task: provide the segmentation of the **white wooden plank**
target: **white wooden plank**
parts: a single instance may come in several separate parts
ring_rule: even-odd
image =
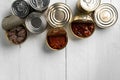
[[[20,72],[21,80],[64,80],[65,78],[65,56],[64,58],[65,54],[65,49],[58,51],[52,51],[47,47],[45,42],[46,36],[47,31],[43,32],[45,33],[39,34],[30,34],[28,37],[27,41],[23,44],[21,45],[20,56]],[[58,1],[52,0],[51,1],[50,5],[51,5],[56,2]],[[61,0],[61,2],[66,2],[63,0]]]
[[[97,28],[95,32],[90,38],[82,40],[77,39],[74,37],[72,35],[69,30],[69,43],[67,47],[67,70],[68,80],[119,80],[120,78],[119,76],[120,72],[119,68],[120,66],[119,59],[120,61],[120,49],[119,51],[120,45],[119,47],[120,41],[120,29],[119,31],[120,26],[116,23],[117,24],[112,27],[107,29],[102,30],[102,29]],[[67,5],[68,3],[71,7],[73,11],[73,13],[75,12],[76,2],[78,0],[67,0]],[[117,0],[113,2],[115,6],[119,6],[119,5]],[[107,3],[111,2],[108,0],[102,0],[102,4],[104,1],[104,3],[108,2]]]
[[[18,61],[19,50],[19,46],[16,46],[8,42],[8,40],[6,38],[4,30],[2,29],[2,25],[0,28],[0,80],[19,80],[19,76],[18,71],[19,71],[18,64],[19,59]],[[1,14],[0,12],[0,25],[2,20],[5,16],[8,16],[10,9],[12,1],[8,0],[0,0],[0,6],[1,4],[0,10]]]

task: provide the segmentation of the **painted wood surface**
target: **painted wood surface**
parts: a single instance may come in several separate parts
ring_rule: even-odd
[[[69,40],[67,47],[65,49],[58,51],[52,51],[46,46],[45,41],[47,30],[41,34],[30,34],[28,35],[28,39],[22,44],[17,46],[9,43],[5,37],[5,33],[1,27],[0,28],[0,80],[120,80],[120,75],[119,77],[120,71],[120,21],[120,17],[119,17],[117,22],[114,26],[107,29],[102,29],[96,28],[95,32],[90,38],[82,40],[77,39],[73,36],[69,30],[69,28],[67,29]],[[10,13],[10,9],[11,5],[14,0],[0,0],[0,6],[1,4],[0,11],[0,25],[3,18]],[[55,0],[51,0],[50,5],[51,5],[56,2],[63,2],[67,4],[71,7],[73,14],[75,15],[76,8],[76,4],[77,0],[61,0],[59,1]],[[114,5],[117,9],[119,14],[120,8],[120,4],[118,0],[102,0],[102,3],[110,3]],[[70,26],[65,26],[68,27]]]

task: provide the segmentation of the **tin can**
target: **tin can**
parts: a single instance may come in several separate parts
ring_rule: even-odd
[[[71,28],[70,26],[71,31],[75,37],[82,39],[90,37],[94,32],[95,30],[95,24],[91,16],[90,15],[81,13],[82,14],[77,15],[74,17],[72,22],[71,23]]]
[[[91,12],[95,10],[100,4],[101,2],[101,0],[78,0],[77,5],[78,9],[83,12]]]
[[[106,3],[102,4],[95,10],[94,16],[94,19],[98,27],[102,28],[106,28],[111,26],[115,24],[118,18],[118,14],[117,10],[113,5]]]
[[[17,45],[22,43],[26,40],[27,36],[27,30],[24,24],[24,21],[18,17],[13,15],[12,15],[5,17],[2,22],[2,26],[5,31],[5,32],[7,39],[8,40],[12,43]]]
[[[34,9],[41,12],[47,9],[50,2],[50,0],[29,0],[29,3],[33,9]]]
[[[12,13],[17,16],[21,18],[25,18],[29,13],[30,11],[30,7],[26,1],[22,0],[17,0],[13,2],[12,7]]]
[[[66,44],[67,46],[68,39],[66,30],[62,27],[64,27],[69,23],[70,23],[72,16],[72,12],[69,6],[63,3],[56,3],[52,5],[51,5],[46,12],[46,17],[49,24],[52,28],[49,30],[48,31],[46,39],[48,41],[46,41],[48,45],[49,48],[53,50],[60,50],[64,48],[65,48]]]
[[[32,33],[41,33],[45,30],[47,26],[47,22],[44,15],[40,13],[36,12],[32,12],[26,19],[25,22],[27,29]]]
[[[50,26],[55,28],[58,27],[62,27],[69,23],[71,20],[72,16],[72,12],[69,6],[63,3],[56,3],[52,5],[51,5],[46,12],[46,16],[47,20],[50,25]]]
[[[66,30],[62,27],[56,27],[58,28],[53,28],[49,30],[48,31],[46,39],[47,46],[52,50],[60,50],[66,47],[67,43],[68,43],[68,39]]]

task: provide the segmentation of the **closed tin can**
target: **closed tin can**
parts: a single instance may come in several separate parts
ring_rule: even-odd
[[[16,16],[12,15],[5,17],[2,21],[2,28],[4,29],[6,33],[5,33],[8,40],[12,43],[17,45],[22,43],[26,40],[27,36],[27,30],[24,24],[24,20],[23,20]]]
[[[26,27],[31,33],[41,33],[46,29],[47,25],[47,23],[44,15],[40,13],[36,12],[32,12],[26,19],[25,21]]]
[[[83,12],[91,12],[95,10],[100,4],[101,2],[101,0],[78,0],[77,5],[78,9]]]
[[[30,7],[26,1],[22,0],[17,0],[13,2],[12,7],[12,13],[17,16],[21,18],[25,18],[29,13],[30,11]]]
[[[56,3],[52,5],[51,5],[46,12],[46,16],[47,20],[50,25],[51,26],[55,28],[56,27],[62,27],[69,23],[71,20],[72,16],[72,12],[69,6],[63,3]]]
[[[72,22],[71,23],[71,27],[70,27],[72,32],[74,36],[81,39],[90,37],[94,32],[95,30],[95,24],[91,16],[90,15],[81,13],[82,14],[77,15],[74,17]]]
[[[106,28],[111,26],[115,24],[118,18],[118,13],[116,8],[112,5],[108,3],[103,3],[105,4],[101,4],[95,11],[94,15],[94,19],[96,23],[97,26],[101,28]]]
[[[72,13],[70,7],[67,5],[63,3],[56,3],[52,5],[51,5],[46,12],[46,17],[49,24],[52,28],[48,30],[47,36],[46,38],[46,42],[49,48],[53,50],[60,50],[66,47],[68,40],[67,33],[65,29],[62,27],[64,27],[70,22],[72,17]]]
[[[34,9],[41,12],[47,9],[50,2],[50,0],[29,0],[29,3],[33,9]]]

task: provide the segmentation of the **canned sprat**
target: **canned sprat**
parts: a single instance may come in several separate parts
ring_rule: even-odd
[[[76,16],[75,16],[71,24],[71,30],[74,35],[75,36],[79,38],[88,38],[89,37],[94,33],[95,29],[95,25],[91,16],[87,14],[80,14]]]
[[[24,21],[18,17],[13,15],[11,15],[6,17],[5,17],[2,22],[2,26],[6,33],[7,39],[11,42],[15,44],[20,44],[24,42],[26,40],[27,36],[27,30],[24,24]]]
[[[113,5],[107,3],[103,3],[105,4],[102,4],[95,10],[94,17],[96,23],[98,27],[103,28],[109,27],[116,23],[116,22],[118,18],[118,13],[116,9]]]
[[[14,1],[12,5],[12,13],[17,16],[21,18],[25,18],[29,13],[30,9],[30,6],[27,4],[28,3],[23,0],[16,0],[18,1]]]

